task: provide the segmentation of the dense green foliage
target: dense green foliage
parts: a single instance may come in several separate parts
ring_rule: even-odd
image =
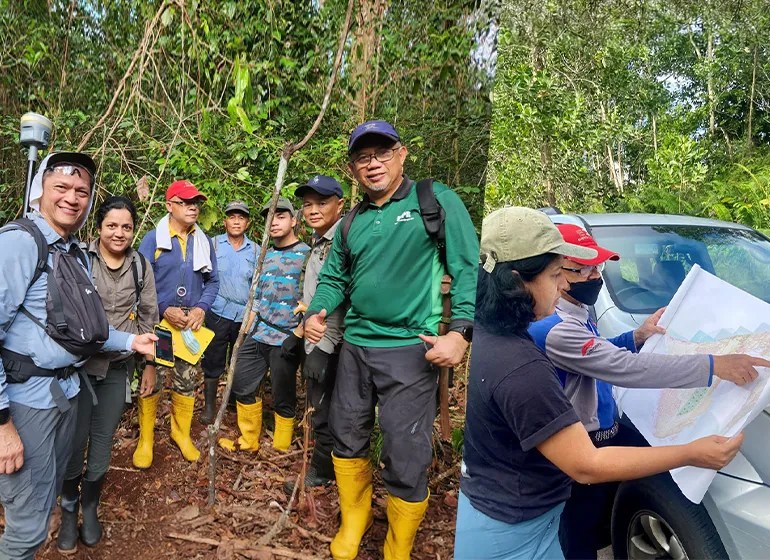
[[[770,26],[768,3],[757,0],[691,2],[687,0],[560,0],[556,1],[509,4],[502,14],[495,87],[487,203],[491,208],[512,202],[532,206],[556,205],[568,211],[625,211],[692,214],[742,222],[761,229],[770,227],[770,151],[766,145],[770,131],[770,51],[766,40]]]
[[[191,180],[210,197],[199,221],[216,232],[225,203],[237,197],[259,206],[267,199],[274,183],[281,149],[288,142],[298,142],[311,126],[321,106],[347,4],[345,0],[252,0],[248,1],[156,0],[149,2],[74,0],[0,1],[0,223],[19,212],[26,160],[18,144],[19,117],[28,110],[38,111],[54,121],[53,149],[74,149],[85,141],[84,149],[94,154],[99,164],[98,198],[125,193],[140,204],[143,234],[165,211],[162,202],[166,186],[178,177]],[[332,102],[317,134],[290,162],[288,189],[316,173],[334,175],[350,190],[346,153],[347,136],[354,126],[365,119],[384,118],[394,121],[411,150],[406,172],[413,176],[434,176],[456,189],[479,218],[482,211],[491,108],[489,96],[491,77],[473,58],[491,18],[483,3],[458,0],[430,3],[401,0],[357,0],[339,79],[332,96]]]

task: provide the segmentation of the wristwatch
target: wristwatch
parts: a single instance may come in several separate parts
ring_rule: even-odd
[[[0,409],[0,425],[2,425],[7,424],[10,420],[10,412],[9,408],[4,408],[6,409]]]
[[[456,332],[460,333],[467,342],[471,342],[473,334],[473,325],[466,325],[459,327],[454,328],[449,332]]]

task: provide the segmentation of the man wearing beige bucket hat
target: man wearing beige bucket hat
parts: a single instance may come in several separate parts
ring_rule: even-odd
[[[526,331],[531,322],[552,315],[562,291],[569,287],[562,270],[565,259],[595,259],[598,251],[566,242],[546,215],[530,209],[514,207],[495,211],[483,221],[481,241],[481,267],[478,280],[473,353],[470,366],[461,481],[454,552],[456,560],[497,557],[511,559],[563,559],[558,537],[560,515],[571,492],[572,480],[587,484],[644,477],[689,464],[717,470],[730,462],[739,450],[743,435],[730,439],[712,435],[683,446],[596,448],[566,395],[554,366]]]

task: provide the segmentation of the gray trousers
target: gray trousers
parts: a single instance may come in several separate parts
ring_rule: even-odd
[[[330,426],[334,439],[334,456],[341,458],[363,458],[369,455],[370,439],[375,419],[375,406],[378,406],[382,443],[381,461],[385,466],[382,473],[382,478],[389,493],[408,502],[419,502],[425,500],[428,494],[427,470],[432,460],[432,434],[436,411],[438,369],[425,359],[426,347],[422,344],[391,348],[359,347],[346,342],[342,346],[331,405]]]
[[[91,482],[99,480],[108,470],[110,462],[115,431],[119,423],[123,412],[126,393],[126,380],[128,367],[131,362],[120,362],[116,368],[111,364],[105,377],[100,379],[91,376],[89,379],[99,403],[94,407],[92,398],[88,390],[81,390],[78,396],[78,409],[72,455],[66,469],[65,480],[78,478],[83,472],[84,459],[87,463],[84,479]]]
[[[77,415],[78,397],[70,399],[71,408],[66,412],[61,412],[58,408],[48,409],[36,409],[10,402],[11,417],[24,447],[24,463],[21,469],[10,475],[0,473],[0,497],[5,513],[5,531],[0,538],[0,559],[32,559],[36,551],[44,542],[48,533],[49,520],[62,486],[66,466],[72,450],[71,444]]]

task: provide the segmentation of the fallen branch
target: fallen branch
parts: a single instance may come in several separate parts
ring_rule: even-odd
[[[444,480],[452,476],[457,473],[460,469],[460,464],[457,464],[442,473],[435,478],[430,481],[429,486],[434,487],[436,486]]]
[[[213,539],[175,533],[168,533],[168,538],[176,539],[214,547],[218,548],[223,545],[233,547],[232,549],[240,554],[249,558],[262,559],[265,552],[272,554],[276,556],[301,560],[314,560],[318,557],[300,553],[281,547],[274,547],[263,545],[253,545],[244,543],[237,541],[220,541]]]

